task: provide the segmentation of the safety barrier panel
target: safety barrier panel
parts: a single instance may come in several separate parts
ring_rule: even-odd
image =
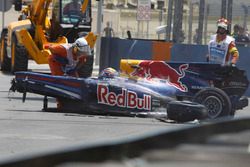
[[[104,38],[103,36],[101,43],[100,67],[100,71],[101,70],[107,67],[112,67],[116,69],[119,69],[119,65],[120,59],[124,58],[124,59],[128,58],[129,59],[136,59],[155,60],[162,60],[169,61],[170,59],[170,51],[172,44],[173,43],[168,43],[163,41],[141,40],[132,39],[134,40],[127,39],[113,38]]]

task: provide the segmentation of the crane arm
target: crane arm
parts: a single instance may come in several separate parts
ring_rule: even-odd
[[[84,13],[86,11],[89,1],[90,0],[84,0],[84,1],[81,8],[82,13]]]
[[[33,0],[31,8],[31,22],[35,24],[36,25],[42,25],[46,22],[45,21],[48,11],[50,5],[52,1],[53,0]]]

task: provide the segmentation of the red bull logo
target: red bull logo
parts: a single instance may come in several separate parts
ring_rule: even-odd
[[[139,67],[132,72],[131,75],[133,76],[137,76],[142,77],[148,79],[157,78],[166,80],[166,83],[182,91],[187,92],[188,90],[185,84],[184,84],[179,80],[184,77],[185,77],[185,70],[188,69],[189,65],[187,64],[181,64],[179,67],[178,71],[172,67],[168,64],[163,61],[143,61],[138,64]]]
[[[117,94],[114,92],[110,92],[108,86],[99,84],[97,86],[97,95],[98,103],[112,106],[124,107],[129,108],[143,110],[151,110],[151,96],[149,95],[144,94],[143,97],[144,98],[139,98],[136,92],[131,91],[124,89],[123,88],[121,94]]]

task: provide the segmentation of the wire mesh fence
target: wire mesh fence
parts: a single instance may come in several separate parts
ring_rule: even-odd
[[[248,46],[249,40],[249,33],[248,29],[249,25],[250,7],[250,0],[220,0],[222,1],[214,0],[203,0],[205,5],[201,9],[201,4],[202,0],[173,0],[172,17],[170,41],[181,43],[188,43],[193,44],[197,43],[197,31],[201,31],[202,35],[201,44],[207,44],[210,39],[210,36],[215,33],[217,29],[216,22],[219,18],[224,16],[225,18],[229,17],[230,24],[229,28],[231,34],[236,24],[239,28],[237,32],[239,43],[245,46]],[[163,3],[164,5],[160,7],[158,2],[163,0],[160,0],[156,1],[155,5],[151,5],[150,16],[150,21],[137,21],[137,7],[135,1],[133,6],[125,5],[129,2],[124,0],[125,4],[122,6],[119,0],[110,0],[103,4],[104,9],[103,16],[103,25],[104,27],[106,22],[110,22],[113,29],[114,29],[116,37],[127,38],[127,31],[130,31],[132,38],[155,39],[166,40],[166,35],[165,30],[167,26],[167,22],[169,18],[168,11],[170,8],[168,5],[171,0],[164,0]],[[179,11],[181,14],[181,24],[176,30],[175,23],[175,16]],[[95,9],[96,3],[93,3],[93,25],[97,25],[95,21],[97,10]],[[174,41],[173,37],[174,33],[179,30],[178,40]],[[178,6],[181,1],[183,5],[181,9]],[[202,29],[198,27],[202,19]],[[95,31],[95,26],[93,26],[93,31]],[[164,30],[159,31],[160,27]],[[201,13],[203,14],[201,20]]]

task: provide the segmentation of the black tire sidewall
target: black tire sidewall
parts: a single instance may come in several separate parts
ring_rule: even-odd
[[[167,104],[167,114],[169,119],[179,122],[183,122],[192,121],[196,119],[198,119],[198,120],[207,118],[207,112],[205,106],[202,105],[198,103],[196,103],[185,101],[172,101]]]
[[[206,99],[210,97],[216,97],[214,98],[219,99],[222,109],[218,115],[214,117],[215,116],[212,116],[208,108],[208,117],[211,118],[216,118],[226,116],[230,116],[231,111],[232,109],[232,105],[230,99],[226,93],[222,90],[217,88],[208,88],[200,91],[194,96],[193,101],[204,105]]]

